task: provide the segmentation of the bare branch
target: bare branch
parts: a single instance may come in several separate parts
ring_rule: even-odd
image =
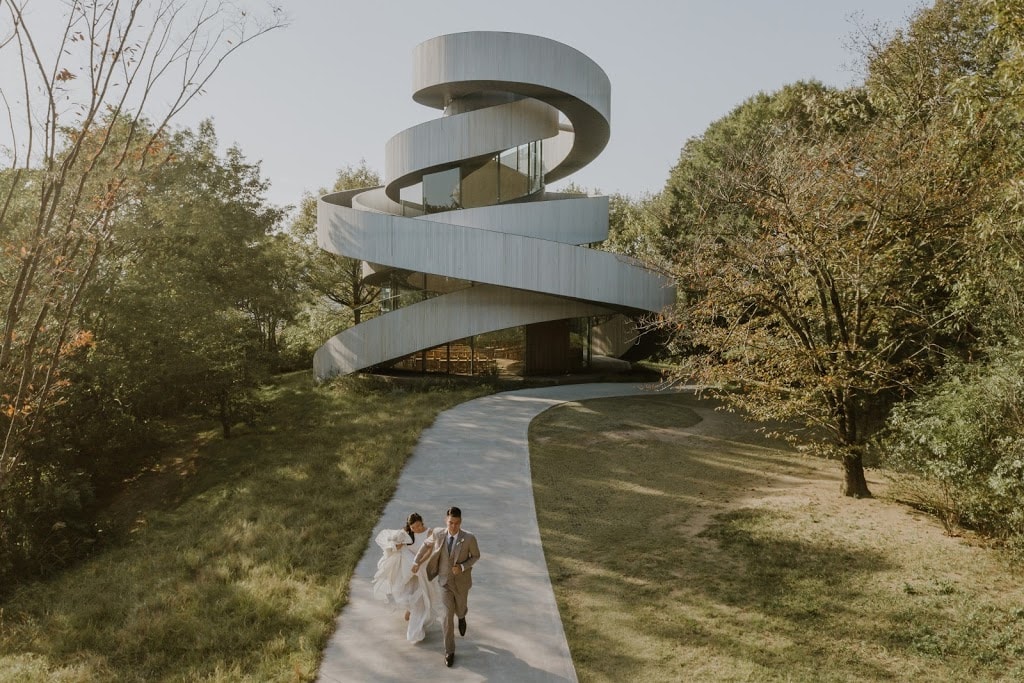
[[[76,0],[68,4],[54,54],[49,61],[23,13],[24,1],[0,0],[12,20],[11,34],[0,37],[0,50],[14,48],[19,61],[21,102],[13,102],[1,91],[12,137],[10,182],[0,206],[0,219],[11,238],[10,252],[17,261],[9,280],[0,283],[4,317],[0,342],[0,383],[13,389],[0,418],[5,434],[0,455],[0,488],[25,439],[43,422],[45,410],[59,400],[60,368],[68,343],[78,334],[74,328],[80,300],[114,234],[112,228],[120,211],[141,192],[147,173],[170,158],[162,150],[172,121],[205,87],[227,57],[256,37],[285,24],[279,15],[252,30],[252,18],[228,3],[203,4],[191,18],[186,0]],[[171,97],[163,108],[152,107],[154,95],[166,87]],[[12,104],[24,109],[24,121],[17,120]],[[8,223],[17,205],[18,225]]]

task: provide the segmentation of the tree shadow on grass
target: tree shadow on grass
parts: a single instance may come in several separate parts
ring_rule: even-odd
[[[748,676],[821,680],[821,662],[840,663],[853,657],[849,670],[828,673],[837,680],[892,679],[884,658],[856,658],[862,647],[886,649],[892,634],[877,632],[875,616],[864,614],[863,584],[895,567],[883,553],[839,544],[834,538],[808,539],[773,533],[776,511],[749,505],[778,491],[796,492],[808,482],[840,477],[838,470],[824,475],[820,463],[795,454],[734,415],[713,411],[715,405],[687,395],[676,399],[673,416],[670,398],[651,411],[643,401],[585,402],[566,417],[552,412],[549,426],[541,419],[531,433],[540,448],[531,449],[538,514],[550,573],[581,677],[623,678],[648,673],[647,666],[661,675],[678,665],[681,679],[719,680]],[[709,654],[729,663],[723,670],[695,672],[690,666]]]
[[[861,587],[871,575],[892,569],[891,563],[878,552],[846,550],[824,543],[763,538],[747,528],[765,523],[770,510],[741,510],[724,515],[702,536],[719,544],[719,548],[692,546],[675,551],[646,553],[635,547],[622,552],[633,559],[629,565],[610,566],[599,559],[582,563],[579,558],[554,558],[553,564],[572,568],[552,577],[556,587],[564,581],[572,592],[600,597],[601,613],[589,615],[577,606],[563,607],[581,673],[614,677],[639,674],[657,657],[677,657],[683,681],[688,658],[698,651],[710,652],[733,663],[721,679],[710,675],[700,680],[729,680],[743,670],[781,680],[823,680],[820,666],[829,643],[840,643],[851,653],[866,644],[885,647],[891,636],[877,624],[887,616],[859,614]],[[894,674],[878,661],[857,659],[848,677],[839,671],[824,677],[830,680],[892,680]],[[618,613],[624,627],[617,632],[609,631],[606,615]],[[690,655],[671,654],[686,645]]]
[[[203,446],[194,472],[174,485],[173,496],[142,509],[130,537],[49,581],[25,585],[0,610],[0,660],[28,662],[28,675],[46,681],[76,662],[75,680],[185,680],[215,678],[264,680],[313,675],[354,569],[364,551],[376,518],[372,511],[382,509],[394,491],[399,472],[424,426],[433,419],[438,403],[458,401],[458,396],[421,395],[400,397],[382,394],[352,397],[306,387],[300,376],[282,384],[271,399],[272,420],[229,441],[213,440]]]
[[[720,632],[713,636],[719,647],[770,671],[784,664],[794,676],[799,673],[810,678],[820,675],[821,654],[827,643],[845,643],[856,649],[870,641],[883,646],[887,637],[877,629],[876,615],[863,614],[864,586],[874,574],[890,571],[896,567],[884,554],[869,550],[843,547],[825,540],[818,542],[780,538],[758,532],[771,525],[778,512],[764,509],[741,509],[718,516],[700,536],[717,542],[717,550],[703,552],[704,560],[696,559],[688,566],[693,570],[695,593],[708,604],[719,605],[755,618],[773,631],[768,643],[778,638],[777,647],[767,647],[753,639],[731,637]],[[856,676],[868,680],[886,680],[894,675],[883,666],[866,659],[856,661]],[[794,669],[805,661],[807,668],[800,672]],[[816,636],[827,633],[827,641]]]

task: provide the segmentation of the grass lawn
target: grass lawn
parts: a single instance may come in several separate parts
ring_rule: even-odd
[[[687,394],[594,400],[561,405],[540,415],[530,426],[531,463],[538,514],[548,567],[580,681],[1024,681],[1024,577],[998,553],[964,537],[946,536],[940,523],[888,499],[882,473],[868,472],[875,499],[853,500],[839,495],[840,464],[800,456]]]
[[[0,605],[0,681],[311,681],[346,595],[349,579],[421,433],[444,409],[494,390],[486,386],[449,387],[426,383],[411,388],[358,377],[324,388],[314,388],[310,371],[285,376],[267,390],[270,411],[262,425],[224,441],[212,424],[197,425],[192,444],[139,482],[116,507],[112,526],[132,528],[126,543],[115,544],[52,579],[23,586]]]
[[[877,499],[856,501],[839,496],[839,465],[796,456],[725,414],[686,396],[644,396],[566,404],[540,415],[531,426],[531,455],[537,506],[549,568],[580,680],[935,681],[1024,680],[1024,578],[1011,572],[994,551],[944,534],[939,523],[890,501],[877,472],[868,475]],[[495,390],[488,386],[455,386],[358,378],[316,389],[308,372],[284,376],[266,392],[271,410],[260,426],[225,442],[212,424],[197,425],[192,439],[137,482],[110,510],[110,528],[131,529],[126,538],[54,578],[22,586],[0,605],[0,681],[312,681],[353,571],[421,433],[442,410]]]

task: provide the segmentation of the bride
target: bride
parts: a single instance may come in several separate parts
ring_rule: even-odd
[[[411,569],[416,553],[424,543],[432,543],[432,538],[419,513],[411,513],[408,518],[404,528],[396,530],[385,529],[378,534],[375,541],[383,551],[373,579],[373,596],[405,608],[405,618],[408,622],[407,641],[418,642],[425,637],[426,627],[436,619],[442,609],[439,590],[435,582],[428,581],[424,573],[413,574]],[[423,539],[417,544],[420,534]]]

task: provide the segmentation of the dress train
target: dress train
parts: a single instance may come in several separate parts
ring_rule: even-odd
[[[413,575],[411,569],[417,550],[430,534],[420,534],[414,547],[407,531],[399,530],[382,530],[374,540],[382,549],[382,556],[378,562],[377,569],[373,579],[373,593],[376,598],[394,604],[410,613],[406,637],[411,642],[420,642],[425,636],[426,628],[439,617],[443,609],[439,590],[435,582],[427,580],[424,569]]]

